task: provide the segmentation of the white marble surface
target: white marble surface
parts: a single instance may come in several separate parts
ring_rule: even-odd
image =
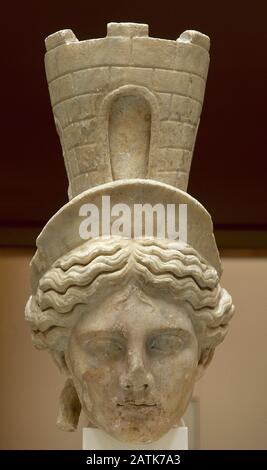
[[[128,444],[120,442],[106,434],[102,430],[90,428],[83,428],[83,444],[82,446],[83,450],[188,450],[188,429],[185,425],[172,429],[161,438],[153,443],[147,444]]]

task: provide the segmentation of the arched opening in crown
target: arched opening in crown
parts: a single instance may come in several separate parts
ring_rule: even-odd
[[[149,104],[143,96],[128,94],[116,96],[113,100],[110,106],[109,113],[108,136],[110,158],[112,175],[114,180],[128,178],[146,178],[148,170],[148,164],[151,136],[151,109]]]
[[[159,109],[156,97],[152,92],[145,87],[141,86],[128,84],[119,87],[111,91],[106,95],[101,104],[98,112],[97,139],[97,154],[102,158],[107,176],[106,181],[122,179],[142,178],[143,179],[150,178],[152,164],[159,147]]]

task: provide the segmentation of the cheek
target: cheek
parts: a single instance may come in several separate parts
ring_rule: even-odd
[[[154,378],[156,387],[165,401],[174,399],[176,400],[183,392],[187,387],[191,386],[196,374],[198,362],[198,356],[196,348],[189,348],[174,356],[165,358],[154,363],[152,367],[152,371]]]
[[[90,358],[82,348],[73,340],[70,344],[68,351],[68,361],[72,374],[79,382],[84,392],[87,390],[91,396],[94,396],[97,400],[104,396],[110,396],[114,393],[114,389],[118,386],[120,371],[120,364],[104,365],[98,366],[94,359]]]
[[[114,387],[118,382],[118,374],[115,368],[105,367],[96,368],[88,366],[82,375],[83,382],[85,383],[89,389],[95,389],[97,393],[101,393],[110,394]]]

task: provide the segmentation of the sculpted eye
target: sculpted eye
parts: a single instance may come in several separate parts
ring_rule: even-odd
[[[94,338],[85,342],[83,346],[84,350],[92,357],[101,361],[106,360],[116,360],[120,358],[124,354],[125,348],[121,342],[116,339],[112,338]]]
[[[148,344],[148,349],[151,353],[168,354],[174,353],[180,349],[186,344],[186,340],[188,339],[188,335],[186,331],[182,331],[178,333],[161,333],[156,335],[149,339]]]

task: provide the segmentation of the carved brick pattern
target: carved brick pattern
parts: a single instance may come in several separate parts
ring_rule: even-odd
[[[171,184],[185,185],[185,172],[189,171],[195,142],[197,127],[202,107],[209,61],[209,54],[204,48],[197,45],[146,37],[107,37],[107,38],[64,44],[49,51],[46,55],[46,69],[53,112],[61,125],[65,152],[65,159],[70,160],[68,165],[69,179],[76,186],[75,180],[79,181],[76,193],[83,182],[88,187],[92,178],[93,187],[96,183],[95,178],[105,183],[105,165],[100,156],[94,154],[98,138],[97,129],[97,115],[100,103],[109,92],[121,86],[129,84],[147,87],[157,98],[160,110],[159,159],[153,162],[155,177]],[[89,176],[90,172],[94,172],[94,177]],[[176,159],[170,156],[176,154]],[[87,174],[88,181],[84,182]],[[78,177],[83,174],[83,178]]]

